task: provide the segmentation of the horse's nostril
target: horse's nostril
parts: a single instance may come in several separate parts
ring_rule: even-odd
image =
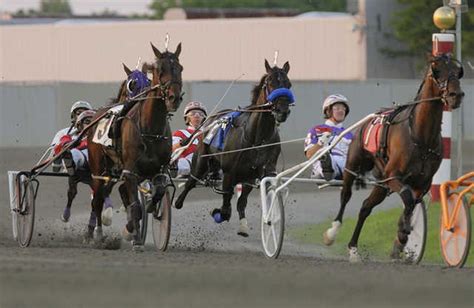
[[[169,101],[174,101],[175,100],[175,96],[174,95],[170,95],[169,97]]]

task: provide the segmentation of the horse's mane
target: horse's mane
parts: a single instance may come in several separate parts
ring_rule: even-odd
[[[117,103],[119,103],[119,101],[123,88],[124,88],[127,81],[128,80],[124,80],[121,84],[119,88],[119,90],[115,98],[109,98],[107,105],[113,105]]]
[[[267,74],[265,74],[261,79],[258,85],[255,85],[252,91],[252,101],[251,105],[256,105],[258,98],[260,94],[260,92],[266,77],[267,77]]]

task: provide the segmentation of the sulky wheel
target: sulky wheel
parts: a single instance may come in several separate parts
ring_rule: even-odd
[[[156,212],[152,213],[152,230],[154,242],[156,248],[161,251],[165,251],[167,249],[170,236],[171,226],[171,204],[170,189],[166,188],[165,194],[163,196],[157,207]]]
[[[284,235],[285,220],[283,199],[280,192],[276,197],[275,194],[275,189],[271,187],[268,190],[266,194],[266,204],[262,204],[261,231],[262,244],[266,257],[276,259],[279,255],[282,247]]]
[[[410,218],[411,231],[408,237],[408,240],[403,250],[405,259],[411,263],[418,264],[421,260],[423,256],[425,248],[427,232],[427,218],[426,207],[423,201],[415,205],[411,219]]]
[[[441,215],[440,222],[440,243],[443,260],[447,266],[461,268],[466,261],[469,253],[471,237],[471,220],[470,211],[466,197],[463,198],[457,213],[453,213],[458,199],[458,193],[451,193],[447,199],[447,207],[449,220],[454,214],[453,226],[450,230],[446,228],[447,222],[443,223],[443,215]]]
[[[16,179],[16,184],[17,208],[14,215],[16,216],[16,228],[17,240],[20,247],[29,247],[33,233],[34,226],[35,206],[35,202],[38,183],[36,180],[30,181],[25,174],[19,174]]]

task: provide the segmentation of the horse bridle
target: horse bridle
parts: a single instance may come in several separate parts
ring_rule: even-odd
[[[270,109],[266,109],[267,112],[271,112],[275,116],[276,110],[275,112],[276,107],[273,101],[269,100],[268,97],[271,93],[274,90],[270,91],[269,90],[269,85],[270,77],[275,74],[277,74],[277,80],[281,81],[280,75],[283,74],[286,76],[286,73],[281,69],[277,69],[279,70],[274,71],[266,76],[264,81],[263,84],[262,89],[264,92],[265,97],[264,98],[266,102],[265,104],[261,105],[259,105],[259,108],[264,108],[270,105]]]
[[[462,65],[458,60],[454,59],[450,59],[445,56],[441,56],[436,58],[432,61],[432,63],[440,60],[447,61],[453,61],[457,63],[458,63],[460,70],[457,74],[453,72],[449,72],[448,76],[445,80],[441,81],[436,78],[432,66],[430,66],[430,76],[433,81],[438,88],[440,93],[440,97],[443,104],[447,106],[448,104],[447,97],[448,99],[449,93],[450,95],[448,88],[450,79],[451,80],[458,80],[462,78],[463,76],[463,67]]]

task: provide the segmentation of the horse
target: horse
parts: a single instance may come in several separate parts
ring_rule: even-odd
[[[134,70],[129,69],[126,65],[122,63],[125,72],[127,77],[121,84],[116,97],[110,100],[109,105],[113,105],[127,100],[141,92],[147,87],[147,83],[143,81],[146,77],[146,74],[148,70],[148,64],[144,63],[142,67],[142,71]],[[61,220],[68,223],[71,213],[72,202],[77,194],[77,187],[78,183],[83,183],[90,186],[92,182],[90,170],[77,170],[76,174],[68,177],[67,203],[61,216]],[[91,217],[92,223],[95,219],[95,215],[91,212]],[[109,193],[105,195],[109,196]]]
[[[230,220],[231,214],[231,200],[235,185],[243,182],[242,193],[238,200],[237,207],[240,220],[239,235],[247,237],[249,232],[245,211],[248,195],[252,191],[256,179],[276,174],[276,164],[282,148],[279,144],[267,147],[257,148],[260,146],[280,142],[278,128],[279,124],[285,122],[290,112],[290,106],[295,101],[291,90],[291,83],[287,75],[291,66],[286,62],[281,69],[277,66],[271,67],[265,59],[266,73],[252,91],[251,105],[243,110],[242,114],[235,118],[225,138],[222,151],[245,150],[219,156],[219,150],[208,144],[201,142],[193,157],[191,174],[186,183],[184,189],[175,202],[175,208],[180,209],[189,191],[196,186],[197,182],[203,180],[205,176],[221,168],[223,172],[222,190],[223,198],[223,206],[219,209],[214,209],[212,214],[217,223]],[[208,127],[204,129],[204,139],[213,130],[208,128],[214,125],[212,121],[218,119],[218,115],[227,112],[222,110],[216,115],[210,117]],[[206,155],[218,154],[212,157]]]
[[[372,190],[368,198],[364,200],[358,216],[356,227],[348,244],[350,261],[355,262],[362,261],[357,249],[359,236],[366,218],[370,215],[372,209],[383,201],[392,192],[398,193],[404,203],[404,209],[399,219],[397,235],[392,248],[391,258],[395,260],[399,259],[410,234],[410,221],[415,205],[420,202],[430,188],[433,177],[441,164],[442,156],[442,147],[441,128],[443,108],[457,109],[460,105],[465,94],[461,89],[459,80],[463,77],[463,66],[457,61],[446,55],[428,57],[428,67],[414,101],[396,108],[386,127],[386,144],[380,153],[368,152],[364,146],[363,135],[373,120],[366,121],[355,133],[355,137],[349,148],[346,166],[343,176],[343,185],[340,197],[340,208],[331,228],[324,233],[324,243],[331,246],[342,223],[345,207],[351,197],[351,188],[354,181],[358,176],[373,169],[373,173],[378,183]]]
[[[152,44],[151,45],[157,61],[152,65],[152,83],[145,97],[137,101],[121,122],[120,134],[116,141],[119,145],[118,149],[104,146],[93,142],[93,139],[97,125],[92,128],[88,135],[89,163],[92,175],[92,185],[94,193],[92,205],[97,217],[97,236],[102,237],[102,226],[101,215],[103,202],[108,185],[114,186],[104,180],[104,175],[108,175],[124,181],[120,190],[127,212],[127,223],[122,233],[126,240],[131,240],[134,248],[141,249],[143,245],[140,232],[141,208],[137,197],[138,193],[137,188],[139,183],[146,179],[151,180],[156,188],[153,197],[153,207],[161,198],[165,192],[162,173],[169,162],[171,155],[171,132],[168,120],[170,112],[176,112],[182,100],[182,72],[183,68],[179,62],[181,47],[181,42],[174,53],[169,51],[161,52]],[[98,111],[96,118],[107,112],[110,107],[106,107]],[[88,225],[88,235],[93,236],[94,227]]]
[[[133,97],[139,94],[149,86],[149,81],[147,77],[147,73],[153,69],[147,62],[143,63],[141,71],[137,70],[131,70],[128,66],[123,63],[122,64],[127,77],[121,84],[118,92],[115,98],[112,98],[108,104],[111,105],[123,103],[129,100]]]

